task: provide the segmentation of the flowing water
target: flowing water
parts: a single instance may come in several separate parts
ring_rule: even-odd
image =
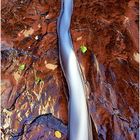
[[[57,29],[58,27],[59,47],[59,54],[61,66],[67,82],[69,90],[69,129],[70,127],[69,138],[71,140],[92,140],[91,126],[89,116],[87,103],[86,98],[86,93],[85,86],[82,73],[80,67],[73,49],[73,46],[70,33],[70,27],[71,19],[73,8],[73,1],[71,0],[62,0],[61,5],[61,12],[58,20],[58,24]]]

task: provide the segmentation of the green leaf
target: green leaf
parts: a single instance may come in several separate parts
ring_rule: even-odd
[[[35,82],[36,84],[43,83],[43,80],[39,77],[35,77]]]
[[[25,64],[20,64],[18,69],[21,71],[23,71],[25,68]]]
[[[87,49],[87,47],[83,45],[79,47],[81,48],[80,49],[82,53],[86,53]]]

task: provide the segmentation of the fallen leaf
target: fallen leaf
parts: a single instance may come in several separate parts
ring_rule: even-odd
[[[87,47],[83,45],[81,46],[80,47],[80,48],[82,52],[82,53],[86,53],[87,49]]]
[[[55,137],[60,138],[62,137],[62,135],[60,131],[55,131]]]
[[[23,71],[25,68],[25,64],[20,64],[19,66],[19,70]]]
[[[46,69],[47,68],[51,70],[55,70],[57,67],[58,66],[50,63],[47,63],[46,65]]]

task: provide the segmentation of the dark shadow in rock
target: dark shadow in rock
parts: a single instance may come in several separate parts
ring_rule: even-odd
[[[48,139],[54,140],[57,139],[54,135],[55,131],[57,131],[61,132],[62,136],[62,139],[66,139],[68,130],[67,125],[65,124],[60,120],[56,118],[50,113],[51,114],[47,114],[41,115],[37,117],[28,125],[26,125],[24,124],[22,129],[19,133],[14,135],[12,139],[13,140],[18,140],[23,139],[34,140],[43,139],[41,140]]]

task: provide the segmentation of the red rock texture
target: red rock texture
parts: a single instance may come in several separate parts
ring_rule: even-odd
[[[56,28],[56,23],[60,8],[60,1],[56,0],[8,0],[3,0],[1,4],[2,6],[1,15],[2,19],[1,26],[1,55],[2,62],[1,67],[2,75],[1,79],[2,115],[1,140],[19,139],[41,140],[57,140],[54,134],[55,130],[61,131],[63,140],[67,139],[68,109],[68,91],[66,82],[59,63],[58,52],[58,44]],[[97,131],[99,140],[138,140],[138,127],[139,99],[138,88],[139,63],[138,58],[139,54],[138,49],[138,0],[98,0],[74,0],[74,9],[72,19],[71,30],[75,53],[81,66],[85,78],[85,82],[89,91],[87,98],[91,115]],[[80,49],[81,44],[87,46],[87,52],[83,54]],[[21,65],[25,66],[24,70],[20,70]]]
[[[98,134],[99,139],[110,140],[123,140],[138,139],[138,111],[139,106],[138,97],[138,82],[139,70],[138,72],[139,61],[138,63],[135,57],[139,55],[138,48],[138,1],[111,1],[113,0],[105,1],[85,1],[79,0],[75,1],[74,14],[73,14],[71,30],[72,33],[75,50],[77,54],[79,62],[80,62],[83,69],[83,73],[85,74],[85,79],[88,84],[90,90],[90,94],[88,96],[89,106],[91,115],[96,127]],[[80,45],[84,45],[87,46],[88,50],[84,55],[80,50]]]
[[[30,1],[32,0],[22,1],[17,0],[15,1],[2,1],[2,63],[1,67],[2,73],[2,77],[1,81],[2,85],[2,91],[1,95],[2,99],[2,139],[22,139],[26,140],[27,138],[31,140],[38,138],[41,139],[57,139],[54,135],[55,130],[55,126],[59,121],[51,125],[51,127],[38,124],[33,127],[30,133],[28,133],[28,127],[32,126],[33,120],[41,115],[46,114],[52,113],[53,117],[62,120],[64,124],[67,124],[67,100],[65,95],[67,94],[66,90],[67,90],[63,75],[59,64],[58,55],[57,37],[56,30],[56,22],[59,12],[60,2],[55,0],[56,1],[37,1],[39,0]],[[62,139],[66,139],[67,135],[66,134],[67,128],[65,127],[66,130],[61,132],[62,134]],[[24,70],[20,70],[21,65],[25,66]],[[40,131],[44,131],[45,132],[41,134]],[[36,132],[36,136],[34,135]]]

